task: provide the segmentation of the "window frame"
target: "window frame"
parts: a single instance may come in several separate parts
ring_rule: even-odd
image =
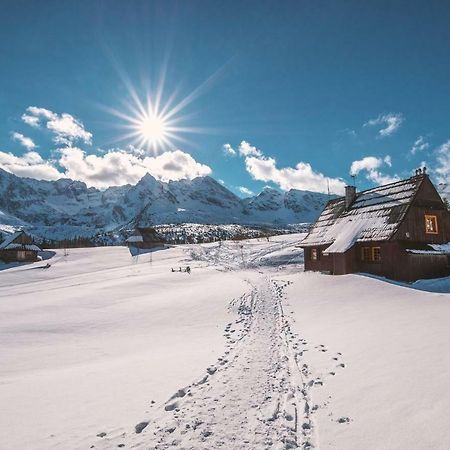
[[[371,246],[371,252],[372,262],[377,263],[381,262],[381,247],[377,246],[373,246],[372,248]],[[378,250],[378,258],[379,259],[375,258],[375,251]]]
[[[439,234],[438,219],[436,215],[426,214],[424,215],[425,233],[426,234],[431,234],[435,235]],[[427,230],[427,221],[429,220],[434,221],[434,225],[435,231],[431,231]]]
[[[380,263],[381,261],[381,247],[379,246],[365,246],[361,247],[361,252],[360,256],[361,262],[366,263]],[[378,251],[378,258],[375,257],[375,252]]]
[[[319,249],[315,248],[311,248],[310,259],[312,261],[318,261],[319,259]]]
[[[369,246],[363,246],[365,247],[361,247],[361,261],[364,262],[371,262],[371,254],[372,256],[371,247]],[[369,252],[368,253],[368,258],[365,257],[365,251]]]

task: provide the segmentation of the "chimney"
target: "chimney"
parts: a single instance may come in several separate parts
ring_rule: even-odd
[[[345,208],[348,209],[349,209],[356,197],[356,187],[354,186],[345,186]]]

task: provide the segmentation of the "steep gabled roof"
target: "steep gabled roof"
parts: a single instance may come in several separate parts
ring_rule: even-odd
[[[2,243],[0,245],[0,250],[5,249],[11,244],[22,234],[23,234],[23,231],[19,231],[19,232],[14,233],[6,237]]]
[[[0,250],[23,250],[38,251],[42,250],[36,245],[32,243],[25,244],[21,243],[14,242],[21,236],[26,233],[23,231],[19,231],[6,237],[4,241],[0,245]]]
[[[325,253],[342,253],[349,249],[355,242],[374,241],[385,241],[391,238],[404,218],[423,181],[426,176],[417,176],[357,193],[356,198],[347,211],[345,207],[345,197],[332,200],[328,203],[310,232],[300,245],[304,246],[329,245]]]

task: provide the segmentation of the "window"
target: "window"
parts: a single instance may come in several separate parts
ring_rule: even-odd
[[[437,216],[433,215],[425,215],[425,230],[426,234],[438,234],[438,229]]]
[[[312,248],[311,251],[311,257],[310,259],[315,261],[319,259],[319,253],[318,249],[314,248]]]
[[[361,260],[364,261],[370,261],[371,259],[371,251],[370,247],[362,247],[361,252]]]
[[[362,247],[361,250],[361,261],[368,262],[377,262],[381,261],[381,251],[380,247]]]
[[[372,247],[372,261],[377,262],[381,261],[381,254],[380,247]]]
[[[17,259],[20,260],[25,260],[26,258],[26,252],[21,250],[17,251]]]

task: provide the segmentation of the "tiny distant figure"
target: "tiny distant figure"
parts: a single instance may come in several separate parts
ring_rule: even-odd
[[[51,267],[52,266],[48,263],[42,268],[47,269]]]
[[[174,268],[171,268],[171,272],[175,272]]]
[[[179,268],[179,272],[182,272],[182,268],[180,266]]]
[[[188,266],[186,267],[186,271],[189,275],[191,272],[190,266]]]

